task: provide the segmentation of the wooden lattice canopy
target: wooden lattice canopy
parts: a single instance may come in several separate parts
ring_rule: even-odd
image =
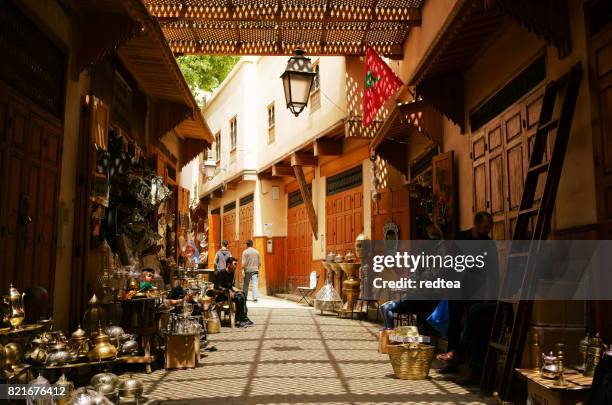
[[[367,43],[383,55],[394,58],[401,58],[403,44],[411,26],[421,25],[420,10],[423,0],[144,0],[151,14],[158,18],[164,34],[173,52],[183,54],[288,55],[299,45],[310,55],[363,55]]]

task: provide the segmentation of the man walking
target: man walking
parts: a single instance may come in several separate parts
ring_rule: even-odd
[[[253,280],[253,302],[257,302],[258,280],[258,274],[261,263],[259,253],[253,246],[253,241],[249,239],[246,243],[247,247],[242,254],[242,265],[244,274],[243,287],[243,291],[246,297],[248,297],[248,292],[250,281]]]
[[[215,273],[226,269],[226,265],[227,259],[231,257],[231,253],[228,248],[228,241],[223,239],[221,249],[216,253],[214,261],[214,267]]]

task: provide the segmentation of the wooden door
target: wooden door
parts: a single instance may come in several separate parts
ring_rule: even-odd
[[[24,214],[24,208],[22,202],[22,194],[25,178],[26,145],[28,126],[28,109],[22,104],[10,99],[8,109],[7,136],[4,154],[5,165],[3,171],[4,177],[2,190],[0,190],[0,197],[3,201],[3,229],[5,249],[0,261],[3,261],[2,270],[4,286],[8,283],[13,283],[17,286],[23,286],[23,272],[17,270],[23,267],[25,239],[24,227],[28,225]]]
[[[356,237],[359,233],[363,232],[363,194],[362,187],[360,186],[326,197],[326,244],[327,252],[331,251],[335,253],[345,254],[350,250],[354,251],[354,245]]]
[[[236,213],[235,209],[223,214],[222,221],[222,239],[228,241],[228,248],[230,251],[232,256],[237,258],[239,255],[238,248],[238,244],[236,232]]]
[[[380,240],[384,239],[383,230],[385,224],[389,218],[399,227],[399,240],[411,240],[410,203],[408,191],[406,187],[386,189],[381,190],[381,198],[377,204],[372,204],[372,240]]]
[[[312,235],[311,228],[304,203],[302,203],[294,207],[288,209],[288,215],[287,222],[288,226],[287,241],[287,283],[286,287],[288,291],[294,291],[295,288],[308,285],[309,275],[311,271],[312,263]]]
[[[0,126],[1,130],[0,153],[0,281],[4,286],[12,283],[19,289],[35,285],[42,286],[52,295],[54,281],[56,246],[55,241],[58,199],[59,195],[59,175],[61,164],[61,131],[56,121],[39,114],[37,107],[29,104],[0,85]]]
[[[612,239],[612,24],[608,24],[607,28],[603,29],[593,40],[591,44],[591,55],[592,87],[594,135],[595,145],[594,149],[596,166],[599,221],[602,239]]]
[[[603,13],[599,9],[600,5],[604,6],[609,3],[602,1],[594,7],[587,12],[590,29],[594,31],[593,35],[589,38],[590,80],[595,165],[599,234],[600,239],[612,239],[612,21],[608,21],[607,24],[596,29],[592,27],[594,20],[599,20]],[[592,315],[589,330],[599,331],[603,339],[612,340],[612,324],[610,320],[612,301],[590,301]]]
[[[473,162],[473,213],[484,211],[489,212],[493,217],[492,238],[498,240],[511,239],[522,195],[524,182],[529,161],[530,148],[536,131],[543,93],[543,89],[537,89],[474,132],[471,137],[471,154]],[[542,190],[541,178],[536,195],[536,201]]]
[[[209,224],[207,242],[208,240],[208,268],[214,268],[214,259],[216,252],[220,249],[222,237],[221,234],[221,220],[220,215],[216,214],[210,214],[208,217],[208,226]]]
[[[246,241],[250,239],[253,240],[253,222],[254,202],[250,202],[239,206],[239,226],[238,239],[236,249],[236,253],[232,252],[238,260],[238,268],[242,268],[242,253],[246,248]],[[259,253],[263,258],[263,251]]]

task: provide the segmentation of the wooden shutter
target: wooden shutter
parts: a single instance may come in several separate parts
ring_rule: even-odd
[[[454,164],[454,154],[452,150],[435,156],[432,161],[433,179],[434,209],[434,222],[439,225],[446,239],[453,239],[456,232],[456,192]]]

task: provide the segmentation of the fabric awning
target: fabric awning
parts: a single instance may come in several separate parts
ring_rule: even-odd
[[[439,146],[442,142],[442,122],[440,114],[432,106],[422,100],[396,105],[376,134],[369,147],[371,152],[380,156],[403,174],[408,175],[408,159],[410,139],[411,135],[418,132],[430,139]]]

